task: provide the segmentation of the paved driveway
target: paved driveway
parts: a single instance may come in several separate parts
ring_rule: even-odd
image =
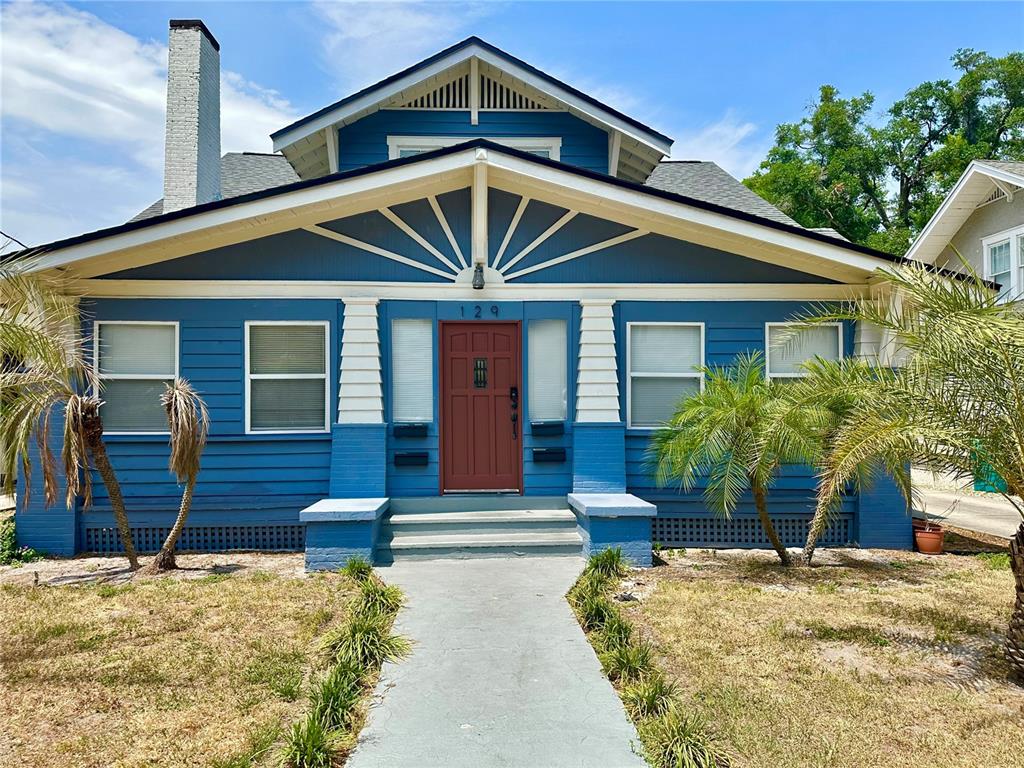
[[[1012,537],[1021,523],[1021,516],[1010,502],[997,494],[977,494],[951,490],[942,490],[930,488],[922,488],[919,492],[924,505],[924,511],[916,516],[933,518],[942,523],[968,530],[1008,539]]]
[[[506,766],[529,768],[593,767],[632,768],[647,764],[632,751],[640,746],[614,690],[602,674],[597,659],[563,597],[584,565],[580,558],[540,558],[456,560],[402,562],[380,570],[382,578],[403,588],[409,605],[399,614],[396,629],[416,643],[411,657],[396,665],[385,665],[361,740],[348,765],[352,768],[446,768]]]

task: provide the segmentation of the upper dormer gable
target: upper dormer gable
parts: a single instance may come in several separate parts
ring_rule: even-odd
[[[389,159],[401,154],[403,138],[413,152],[417,137],[426,139],[423,150],[473,138],[486,138],[592,170],[599,170],[628,180],[643,181],[671,148],[671,139],[474,36],[273,133],[274,149],[283,153],[301,178],[315,178],[334,172]],[[351,148],[345,142],[346,135],[358,136],[363,143]],[[381,112],[393,113],[394,120],[377,117],[369,122],[365,119]],[[564,142],[577,149],[563,154],[557,145]],[[433,113],[448,113],[447,120]]]

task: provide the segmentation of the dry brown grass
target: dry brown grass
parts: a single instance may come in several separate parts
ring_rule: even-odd
[[[1013,601],[1011,572],[977,556],[933,556],[852,551],[848,553],[821,553],[830,564],[787,572],[768,555],[689,553],[643,575],[629,589],[642,598],[629,609],[632,618],[656,639],[665,668],[693,709],[703,714],[736,751],[735,767],[822,766],[912,766],[916,767],[1020,765],[1024,751],[1024,689],[1011,683],[999,646]]]
[[[323,575],[304,579],[248,570],[232,574],[218,573],[197,579],[163,578],[124,584],[31,587],[20,583],[0,586],[0,766],[193,766],[242,765],[228,761],[246,752],[252,739],[268,738],[306,712],[305,681],[315,660],[316,640],[325,628],[345,618],[353,592],[352,583],[340,575]],[[272,763],[276,755],[268,753],[264,762]]]

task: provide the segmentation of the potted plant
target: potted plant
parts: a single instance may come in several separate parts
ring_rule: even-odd
[[[928,515],[926,511],[922,510],[923,518],[913,518],[913,531],[915,547],[918,552],[925,554],[943,554],[945,531],[940,521],[944,520],[955,508],[959,501],[955,501],[942,515]]]

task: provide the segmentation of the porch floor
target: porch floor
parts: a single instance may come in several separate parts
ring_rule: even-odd
[[[404,590],[408,603],[399,615],[395,629],[413,641],[413,655],[398,664],[385,664],[365,728],[349,768],[384,768],[415,765],[420,768],[575,767],[640,768],[646,764],[632,749],[639,749],[638,737],[563,596],[584,566],[580,556],[508,559],[402,561],[381,570],[381,577]]]

